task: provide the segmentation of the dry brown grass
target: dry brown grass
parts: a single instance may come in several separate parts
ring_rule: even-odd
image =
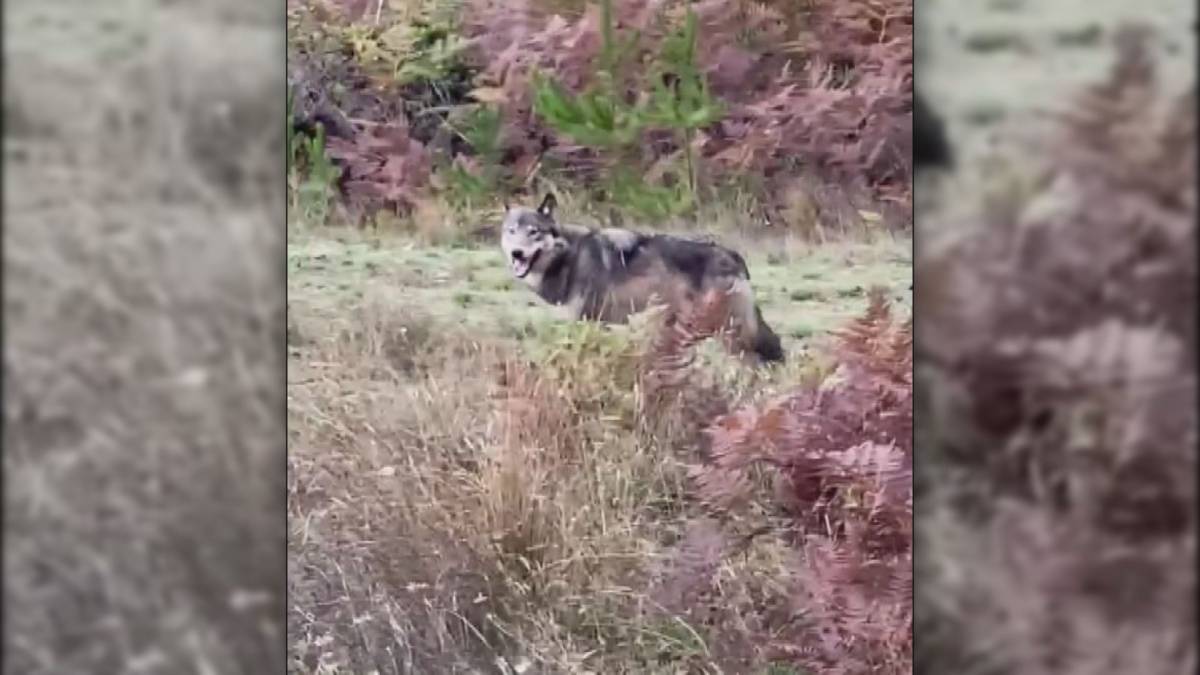
[[[808,611],[796,604],[798,572],[795,522],[766,491],[753,510],[737,514],[699,501],[695,478],[705,455],[699,432],[732,403],[758,400],[821,378],[824,366],[803,359],[772,375],[741,368],[712,341],[702,344],[698,359],[669,366],[687,371],[669,387],[647,375],[663,368],[674,341],[659,341],[653,312],[628,329],[609,330],[590,324],[568,324],[542,331],[518,344],[455,328],[392,296],[369,295],[358,311],[318,316],[299,301],[293,306],[289,371],[290,657],[297,672],[486,672],[587,673],[760,672],[772,666],[791,673],[811,639]]]
[[[291,560],[292,652],[303,671],[464,672],[473,667],[490,671],[534,662],[537,672],[575,672],[584,666],[606,673],[622,648],[635,650],[624,665],[675,647],[655,626],[645,594],[638,586],[641,568],[674,535],[682,508],[683,469],[667,438],[655,438],[634,419],[639,404],[632,380],[614,379],[612,373],[633,373],[634,342],[583,330],[557,343],[557,353],[535,369],[508,345],[479,343],[434,324],[409,308],[377,301],[293,364],[289,396]]]

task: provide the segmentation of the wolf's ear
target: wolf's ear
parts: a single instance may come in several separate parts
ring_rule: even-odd
[[[540,214],[539,215],[553,219],[554,211],[557,205],[556,200],[552,193],[547,193],[536,211]]]

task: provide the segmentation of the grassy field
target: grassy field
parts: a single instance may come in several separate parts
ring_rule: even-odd
[[[288,248],[289,304],[295,314],[312,313],[325,316],[342,314],[359,304],[372,292],[403,297],[404,301],[451,325],[466,325],[484,335],[518,336],[555,316],[549,307],[511,275],[498,247],[430,247],[399,237],[365,235],[353,230],[291,236]],[[794,350],[865,308],[867,290],[881,285],[895,302],[911,308],[911,241],[884,236],[872,243],[841,242],[814,246],[795,239],[752,244],[748,258],[756,294],[769,322]]]
[[[692,498],[688,469],[698,461],[696,439],[678,419],[647,420],[635,373],[646,327],[604,329],[563,320],[510,276],[499,247],[424,246],[404,237],[337,228],[293,232],[288,245],[289,298],[290,638],[294,668],[304,672],[769,672],[753,628],[767,604],[788,597],[778,574],[791,555],[783,538],[761,537],[738,557],[715,553],[711,570],[687,568],[698,547],[716,546],[709,513]],[[741,366],[712,343],[701,359],[715,383],[761,399],[794,386],[820,365],[813,348],[827,332],[865,309],[867,288],[881,285],[905,314],[911,306],[911,243],[888,237],[873,242],[812,245],[797,241],[742,242],[767,320],[783,335],[791,363],[770,373]],[[706,619],[679,593],[711,572],[721,580]],[[799,672],[778,664],[774,673]]]

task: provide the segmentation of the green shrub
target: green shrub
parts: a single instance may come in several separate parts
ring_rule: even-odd
[[[556,131],[581,144],[598,149],[605,158],[610,178],[606,190],[613,201],[646,216],[661,217],[688,212],[697,205],[700,189],[697,165],[691,147],[695,131],[722,119],[722,106],[710,93],[703,74],[696,65],[697,22],[694,13],[688,12],[684,25],[665,39],[645,82],[631,83],[649,90],[650,94],[628,103],[625,94],[630,85],[623,76],[623,69],[635,51],[639,33],[623,37],[617,35],[610,0],[604,0],[602,7],[602,50],[592,84],[579,94],[571,94],[556,79],[537,72],[534,77],[533,111]],[[670,180],[672,162],[668,160],[657,185],[650,181],[640,152],[646,131],[668,129],[677,135],[683,161],[683,180]]]
[[[292,208],[301,215],[300,222],[313,223],[324,223],[328,219],[333,201],[337,193],[337,183],[340,177],[340,169],[330,160],[325,151],[325,137],[324,128],[318,122],[315,134],[311,136],[297,133],[293,123],[293,96],[289,95],[287,102],[287,163],[288,189]]]

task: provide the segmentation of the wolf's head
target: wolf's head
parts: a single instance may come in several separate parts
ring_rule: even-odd
[[[540,281],[541,274],[553,261],[567,249],[568,243],[554,217],[556,201],[552,194],[547,194],[541,204],[535,209],[519,206],[507,207],[502,227],[501,244],[514,276],[536,286]]]

